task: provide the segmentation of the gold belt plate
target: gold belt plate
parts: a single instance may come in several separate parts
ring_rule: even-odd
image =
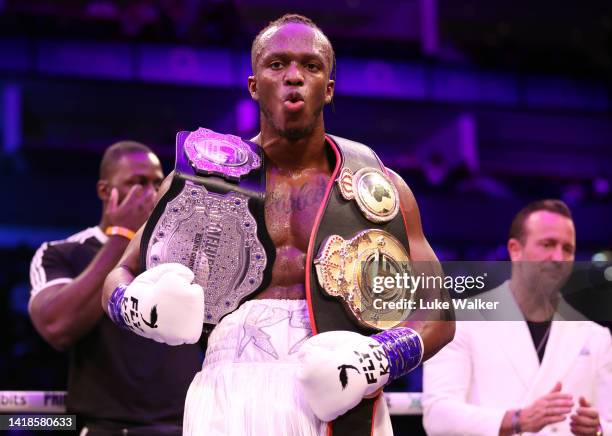
[[[358,233],[353,238],[346,240],[338,235],[331,235],[324,240],[314,262],[318,280],[320,285],[328,295],[340,298],[354,318],[362,325],[379,329],[388,329],[396,326],[406,319],[410,312],[408,301],[414,297],[414,293],[400,286],[382,286],[385,277],[396,277],[396,275],[412,274],[409,255],[400,242],[389,233],[378,229],[369,229]]]

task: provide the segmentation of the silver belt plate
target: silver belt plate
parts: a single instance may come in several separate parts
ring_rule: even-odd
[[[216,324],[226,314],[235,310],[242,299],[255,291],[261,284],[267,259],[264,247],[257,238],[257,223],[248,208],[248,196],[231,191],[223,195],[210,192],[203,186],[187,181],[180,194],[166,204],[165,210],[157,223],[147,246],[146,263],[147,269],[163,263],[178,262],[190,268],[195,273],[195,282],[203,287],[205,295],[205,324]]]

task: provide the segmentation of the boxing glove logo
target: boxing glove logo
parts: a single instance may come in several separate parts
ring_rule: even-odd
[[[339,380],[341,384],[343,390],[345,389],[348,384],[348,380],[347,369],[352,369],[356,371],[360,374],[360,373],[359,369],[352,365],[348,365],[345,364],[338,366],[339,371],[340,369],[339,376]]]

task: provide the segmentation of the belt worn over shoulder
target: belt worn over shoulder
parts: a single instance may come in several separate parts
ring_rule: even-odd
[[[362,144],[335,136],[328,135],[326,140],[336,155],[336,165],[313,227],[306,260],[306,290],[313,333],[340,330],[355,331],[366,335],[397,326],[410,315],[407,310],[373,310],[373,300],[396,301],[412,297],[404,288],[386,288],[380,292],[374,292],[372,284],[375,276],[394,276],[398,274],[411,274],[409,247],[406,222],[401,208],[399,194],[389,174],[373,150]],[[329,424],[328,435],[349,435],[361,436],[370,435],[377,403],[376,399],[364,399],[359,405]]]
[[[409,315],[405,309],[386,309],[374,310],[373,300],[394,301],[411,297],[404,289],[389,287],[376,293],[372,286],[374,277],[410,273],[409,245],[404,217],[400,205],[399,193],[388,173],[372,149],[362,144],[335,136],[327,135],[327,141],[336,154],[336,165],[313,227],[306,263],[306,289],[314,333],[336,330],[348,330],[369,334],[396,326]]]
[[[188,266],[195,273],[195,282],[203,286],[205,294],[205,323],[210,327],[218,323],[222,317],[236,309],[241,302],[257,291],[266,287],[270,280],[275,250],[264,223],[265,167],[262,150],[255,144],[232,135],[223,135],[204,128],[191,132],[178,132],[176,143],[176,160],[173,178],[170,187],[155,207],[145,227],[141,242],[140,261],[142,271],[162,263],[177,262]]]

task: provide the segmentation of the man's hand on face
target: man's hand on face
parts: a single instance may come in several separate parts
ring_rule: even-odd
[[[119,202],[119,191],[114,187],[111,192],[105,214],[109,225],[114,226],[120,226],[135,231],[142,226],[149,216],[154,206],[156,192],[151,189],[145,189],[140,185],[133,185],[123,201]]]
[[[600,428],[600,424],[598,412],[584,397],[579,397],[579,406],[575,413],[570,418],[570,429],[573,434],[579,436],[592,436],[597,435]]]
[[[551,424],[563,421],[571,411],[573,404],[572,396],[561,392],[561,382],[557,382],[554,388],[547,394],[539,398],[529,406],[521,410],[520,419],[520,427],[522,432],[538,432],[544,427]]]

